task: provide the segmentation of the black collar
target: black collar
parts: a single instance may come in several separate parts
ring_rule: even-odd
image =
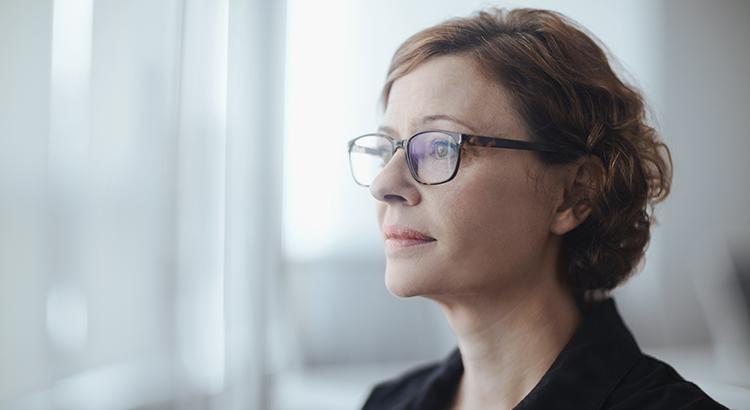
[[[655,359],[642,355],[634,339],[621,320],[613,300],[607,299],[586,316],[583,323],[532,391],[516,406],[514,410],[550,409],[568,410],[633,409],[638,410],[653,409],[705,409],[728,410],[702,392],[697,386],[684,380],[668,365]],[[363,410],[443,410],[454,398],[463,373],[463,367],[460,354],[457,348],[449,357],[442,362],[413,370],[398,378],[381,384],[374,389]]]
[[[640,349],[620,317],[612,299],[607,299],[589,314],[571,339],[533,390],[516,406],[514,410],[527,410],[545,408],[580,410],[598,410],[614,388],[641,356]],[[442,408],[455,394],[463,372],[463,367],[460,352],[456,349],[432,371],[422,385],[421,391],[409,408],[422,409]]]
[[[620,317],[612,299],[607,299],[588,316],[535,388],[514,409],[523,410],[545,408],[544,404],[554,403],[554,409],[598,410],[612,391],[641,356],[641,351]]]

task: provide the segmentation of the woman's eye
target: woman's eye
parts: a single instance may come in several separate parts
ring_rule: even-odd
[[[437,147],[437,155],[440,157],[444,157],[447,155],[448,151],[447,147],[444,145],[442,144]]]
[[[449,156],[451,152],[452,148],[449,142],[443,141],[434,141],[434,147],[433,152],[435,157],[440,158],[444,158]]]

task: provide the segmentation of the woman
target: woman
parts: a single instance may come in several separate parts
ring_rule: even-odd
[[[353,175],[377,200],[377,216],[385,242],[387,288],[398,297],[424,296],[440,304],[460,347],[445,361],[415,370],[375,388],[364,409],[723,409],[666,364],[642,354],[606,294],[635,271],[648,243],[652,207],[669,193],[672,166],[667,148],[647,124],[645,107],[640,93],[617,79],[600,47],[569,20],[554,12],[535,10],[491,11],[429,27],[406,41],[395,53],[383,92],[384,114],[379,132],[357,138],[348,145]]]

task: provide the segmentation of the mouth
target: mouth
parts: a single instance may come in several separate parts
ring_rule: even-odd
[[[391,251],[423,245],[427,245],[438,241],[436,239],[414,230],[400,225],[392,225],[388,226],[384,226],[382,232],[385,242],[386,250]]]

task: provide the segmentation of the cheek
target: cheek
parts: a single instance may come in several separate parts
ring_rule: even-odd
[[[376,215],[378,226],[378,227],[382,227],[382,222],[383,224],[384,217],[386,210],[386,204],[382,202],[378,201],[377,200],[375,209],[376,211]]]
[[[445,238],[449,243],[450,258],[475,268],[481,265],[485,268],[496,269],[500,264],[516,265],[525,259],[532,259],[548,236],[547,222],[549,213],[547,205],[536,191],[534,181],[525,176],[514,175],[491,178],[477,178],[473,181],[483,180],[482,184],[463,184],[460,190],[456,190],[443,197],[439,206],[443,210]]]

